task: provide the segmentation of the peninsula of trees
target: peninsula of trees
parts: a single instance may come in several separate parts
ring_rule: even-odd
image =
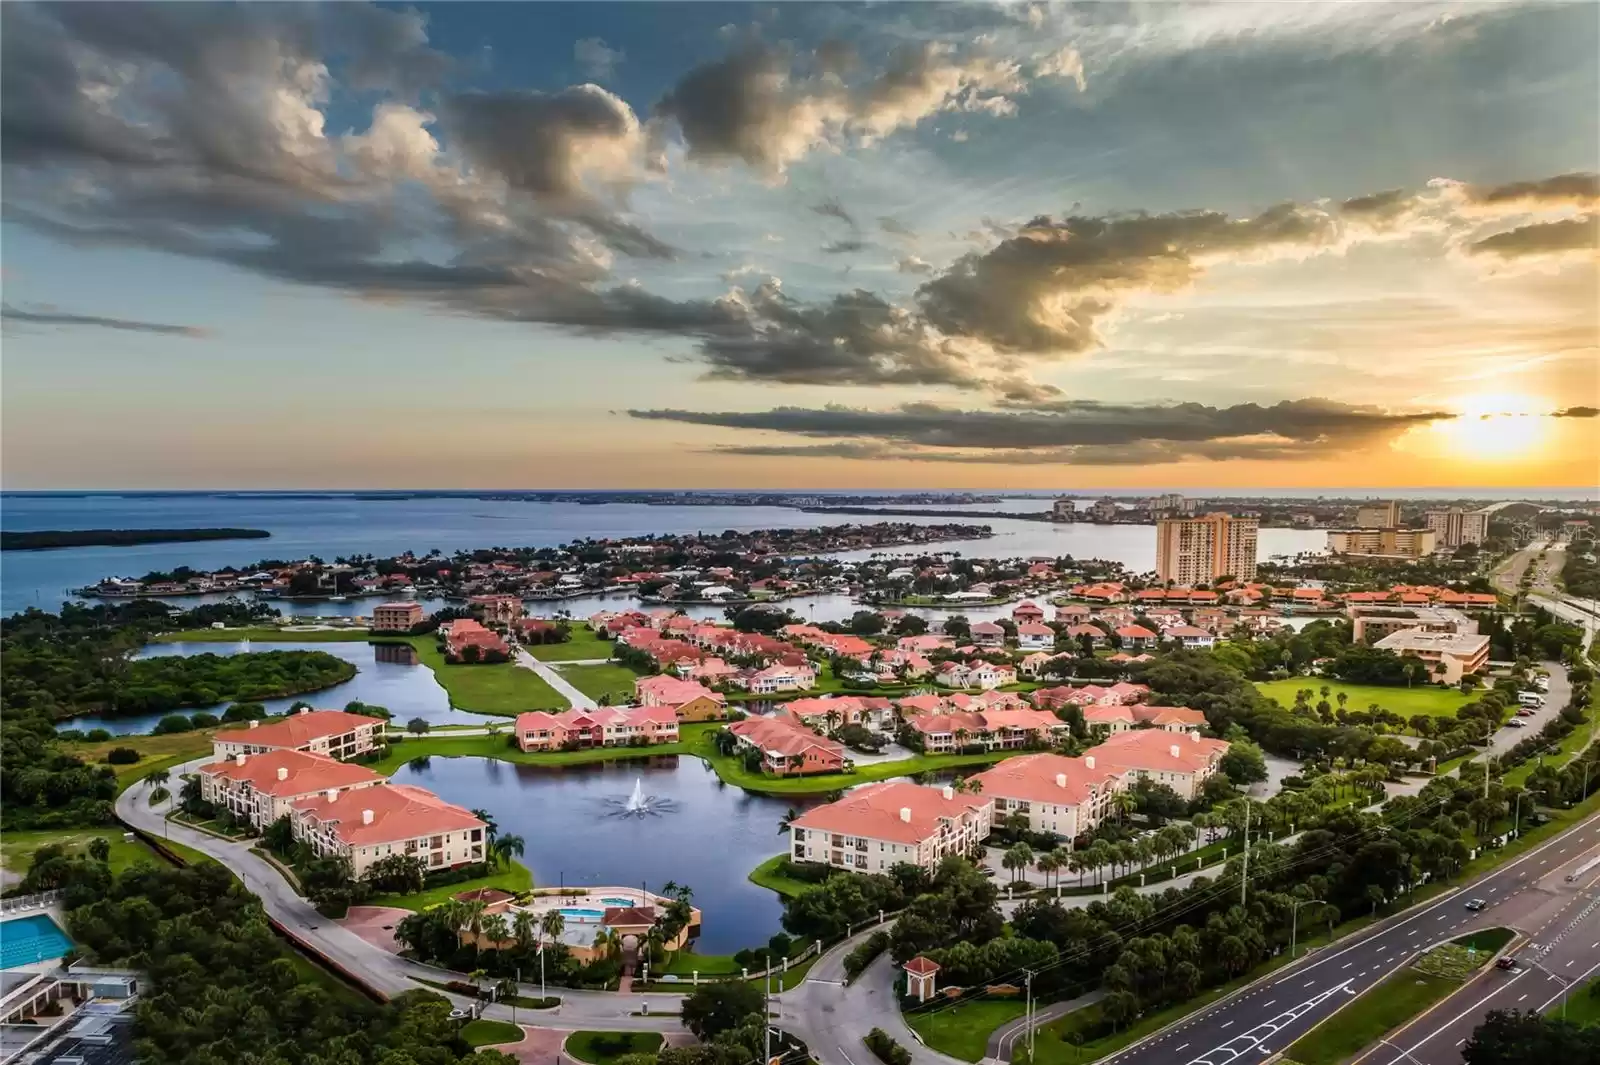
[[[50,530],[0,532],[0,550],[35,550],[95,546],[130,546],[147,544],[269,538],[271,534],[266,529],[224,528]]]

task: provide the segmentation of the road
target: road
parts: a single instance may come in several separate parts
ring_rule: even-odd
[[[598,705],[596,701],[576,688],[557,670],[533,657],[525,649],[517,648],[515,661],[518,666],[531,669],[567,700],[570,706],[575,709],[595,709]]]
[[[1498,922],[1512,926],[1528,938],[1511,952],[1521,964],[1519,971],[1509,972],[1488,968],[1447,999],[1357,1059],[1357,1065],[1460,1065],[1460,1047],[1491,1010],[1541,1010],[1554,1006],[1569,993],[1580,990],[1586,979],[1600,968],[1600,870],[1592,870],[1577,882],[1566,882],[1565,875],[1581,863],[1576,859],[1548,872],[1519,893],[1524,916]]]
[[[1600,849],[1600,815],[1595,815],[1519,858],[1461,886],[1435,902],[1385,920],[1343,942],[1290,965],[1104,1061],[1121,1065],[1229,1065],[1240,1060],[1263,1060],[1272,1053],[1281,1052],[1313,1026],[1400,967],[1422,950],[1469,931],[1502,925],[1538,927],[1539,916],[1551,907],[1547,896],[1534,889],[1550,873]],[[1477,914],[1465,909],[1466,899],[1483,898],[1489,905]]]
[[[1531,716],[1509,718],[1525,723],[1521,728],[1502,726],[1491,735],[1487,749],[1488,753],[1495,755],[1503,754],[1523,740],[1538,733],[1565,708],[1571,697],[1571,689],[1566,667],[1552,661],[1544,661],[1538,664],[1549,672],[1549,685],[1542,705],[1534,710]]]

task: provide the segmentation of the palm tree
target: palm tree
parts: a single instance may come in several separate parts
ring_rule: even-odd
[[[553,942],[559,941],[565,927],[565,916],[558,910],[553,909],[546,912],[540,920],[540,926],[546,938]]]
[[[779,834],[789,830],[793,822],[800,816],[800,812],[794,807],[789,807],[779,821]]]
[[[503,914],[491,914],[484,918],[482,924],[483,935],[492,943],[495,949],[499,949],[500,945],[510,939],[511,935],[510,929],[507,921]]]
[[[525,842],[520,835],[510,834],[496,838],[491,845],[491,851],[494,857],[496,865],[508,865],[512,857],[522,857],[525,852]]]
[[[478,997],[478,990],[480,982],[487,977],[487,972],[482,969],[476,969],[469,973],[469,981],[473,987],[474,991],[474,998]]]
[[[1118,791],[1112,797],[1111,804],[1117,815],[1119,823],[1123,821],[1126,814],[1136,809],[1137,801],[1130,791]]]
[[[166,785],[170,780],[170,773],[168,769],[162,768],[152,770],[144,776],[143,783],[147,788],[153,785]]]
[[[464,919],[463,923],[467,931],[473,935],[474,940],[475,956],[481,953],[481,935],[483,931],[483,924],[487,908],[487,904],[483,899],[479,898],[464,902]]]
[[[1060,869],[1060,858],[1057,851],[1052,850],[1039,855],[1035,861],[1035,868],[1045,877],[1046,887],[1050,885],[1052,875]]]
[[[537,935],[538,921],[533,912],[523,909],[518,909],[514,915],[512,925],[512,933],[519,951],[525,952],[535,943]]]
[[[509,1002],[512,1012],[512,1023],[516,1024],[516,1001],[520,994],[520,988],[516,980],[511,977],[504,977],[495,984],[494,991],[497,1000]]]
[[[474,809],[470,812],[484,823],[485,836],[488,847],[492,850],[498,834],[498,824],[494,817],[487,811],[483,809]]]

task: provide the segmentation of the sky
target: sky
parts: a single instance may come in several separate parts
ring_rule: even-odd
[[[421,5],[4,4],[0,9],[0,164],[3,168],[0,472],[5,488],[684,488],[1593,487],[1600,483],[1600,4],[1417,3],[453,4]]]

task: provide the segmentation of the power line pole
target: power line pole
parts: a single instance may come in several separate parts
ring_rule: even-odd
[[[765,975],[765,987],[763,1013],[763,1060],[762,1065],[770,1065],[772,1058],[770,1050],[770,1043],[772,1028],[770,1013],[770,993],[771,963],[769,957]]]
[[[1031,983],[1033,974],[1031,970],[1025,970],[1026,1001],[1025,1010],[1025,1042],[1030,1065],[1033,1061],[1033,1001]]]
[[[1249,835],[1250,819],[1249,799],[1242,800],[1244,805],[1243,861],[1241,880],[1241,906],[1246,905],[1246,895],[1248,880],[1248,864],[1250,845]]]

